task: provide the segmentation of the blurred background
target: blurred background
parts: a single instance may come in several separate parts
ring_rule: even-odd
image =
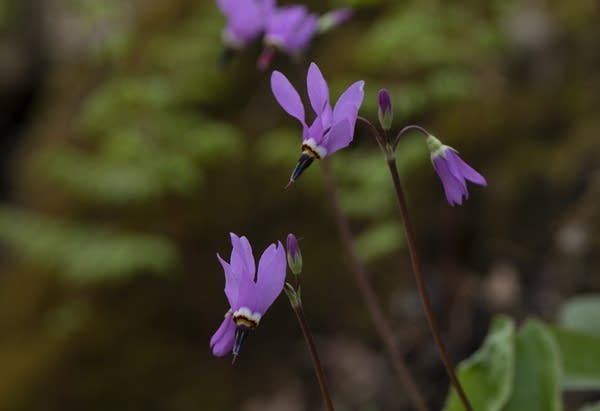
[[[257,71],[258,42],[235,55],[228,67],[218,68],[224,20],[212,0],[0,0],[0,410],[186,410],[299,411],[321,409],[319,392],[301,335],[286,299],[282,295],[247,341],[237,365],[212,356],[207,343],[227,311],[223,274],[214,254],[230,255],[229,231],[248,236],[258,256],[267,245],[294,231],[300,238],[304,261],[303,298],[339,410],[408,410],[413,408],[397,382],[347,266],[324,193],[319,165],[312,165],[292,189],[282,190],[299,155],[300,129],[272,98],[268,72]],[[366,80],[366,96],[360,115],[377,121],[376,93],[381,86],[390,89],[394,106],[394,129],[417,122],[453,147],[488,179],[488,188],[472,187],[470,199],[461,207],[448,207],[420,135],[406,135],[399,147],[398,160],[416,230],[434,305],[452,356],[457,363],[479,347],[494,313],[505,313],[519,320],[533,316],[552,322],[562,301],[575,294],[599,292],[600,108],[600,3],[590,0],[571,2],[534,0],[438,1],[331,0],[305,2],[316,13],[350,5],[357,12],[351,21],[316,39],[305,57],[278,56],[271,67],[284,72],[303,94],[308,62],[317,61],[335,97],[354,80]],[[391,185],[382,155],[365,129],[358,125],[353,145],[332,158],[345,209],[385,311],[394,323],[398,345],[433,408],[440,409],[449,384],[427,329],[413,281]],[[567,398],[567,409],[577,406],[577,398]]]

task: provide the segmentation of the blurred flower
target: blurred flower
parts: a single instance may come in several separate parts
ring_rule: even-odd
[[[393,116],[391,101],[388,91],[385,89],[381,89],[378,94],[378,116],[380,124],[383,130],[389,130],[391,127]]]
[[[269,66],[277,49],[289,54],[297,54],[303,52],[309,45],[314,36],[318,33],[326,32],[348,20],[352,14],[351,9],[346,8],[334,10],[320,17],[315,13],[309,13],[308,9],[302,5],[291,5],[272,9],[270,13],[267,17],[264,40],[265,48],[258,61],[258,67],[263,70],[269,67]]]
[[[287,237],[287,257],[288,265],[293,274],[297,275],[301,273],[302,269],[302,257],[298,243],[298,242],[294,234],[290,233]]]
[[[431,155],[431,161],[436,172],[441,179],[448,203],[452,206],[456,204],[461,205],[464,199],[468,199],[468,193],[466,180],[470,181],[475,184],[483,186],[487,185],[485,178],[461,159],[454,148],[442,144],[438,139],[431,135],[427,136],[427,142]]]
[[[333,153],[349,145],[353,138],[354,129],[359,109],[362,103],[364,95],[364,81],[357,81],[345,90],[339,98],[333,109],[330,104],[328,86],[319,69],[315,63],[311,63],[308,71],[307,86],[310,103],[316,115],[315,119],[310,127],[306,124],[304,107],[298,93],[284,75],[277,71],[273,72],[271,78],[271,87],[276,100],[285,111],[300,122],[303,128],[302,154],[290,179],[290,184],[294,182],[315,158],[320,159]]]
[[[340,8],[326,13],[319,18],[317,31],[320,33],[324,33],[346,22],[351,18],[353,13],[352,9],[348,8]]]
[[[293,53],[302,51],[307,47],[316,32],[319,19],[317,14],[309,13],[307,8],[302,5],[292,5],[274,9],[269,15],[266,22],[264,42],[266,46],[274,47],[282,50],[288,53]]]
[[[251,246],[247,238],[231,233],[232,251],[229,264],[217,254],[225,274],[225,293],[230,306],[221,325],[210,340],[210,346],[214,356],[224,356],[232,351],[235,360],[242,344],[249,330],[256,328],[262,317],[281,292],[283,288],[286,271],[286,256],[284,248],[279,241],[277,245],[272,244],[265,250],[259,260],[257,273]]]
[[[238,49],[243,47],[260,36],[265,28],[267,18],[271,14],[275,7],[275,0],[217,0],[218,7],[227,19],[227,24],[222,33],[223,41],[227,46],[234,49]]]

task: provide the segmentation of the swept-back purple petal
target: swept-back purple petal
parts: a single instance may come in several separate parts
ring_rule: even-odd
[[[309,99],[314,112],[319,115],[325,110],[329,103],[329,92],[327,84],[319,68],[315,63],[311,63],[307,75],[307,87]]]
[[[257,283],[250,279],[245,277],[241,277],[239,282],[238,293],[236,300],[236,304],[231,308],[234,312],[240,308],[245,307],[249,309],[254,312],[264,313],[260,309],[262,305],[261,305],[259,301],[260,299],[257,292]]]
[[[464,180],[460,180],[455,177],[450,170],[447,160],[438,155],[433,158],[432,160],[434,168],[442,183],[448,203],[452,206],[456,204],[460,205],[463,201],[463,197],[468,198],[468,192]]]
[[[251,246],[248,240],[245,236],[239,237],[235,233],[230,233],[230,236],[232,244],[232,252],[230,262],[232,270],[239,276],[247,276],[251,279],[254,279],[256,268]]]
[[[238,273],[234,272],[229,264],[217,253],[217,257],[223,268],[225,276],[225,286],[224,291],[230,305],[231,306],[235,305],[235,299],[237,299],[239,282]]]
[[[284,110],[290,115],[295,118],[306,128],[304,107],[298,93],[285,76],[281,73],[277,71],[273,71],[271,78],[271,85],[272,91],[277,101]]]
[[[284,247],[279,241],[277,245],[271,244],[263,253],[260,259],[258,268],[257,291],[259,308],[258,311],[264,313],[272,304],[279,295],[283,289],[286,272],[286,256]]]
[[[287,52],[300,52],[306,49],[316,33],[318,22],[318,16],[315,14],[310,14],[298,25],[294,31],[289,33],[287,37]]]
[[[324,126],[319,116],[313,122],[313,124],[309,127],[307,131],[303,137],[303,140],[313,139],[317,145],[320,145],[323,140]]]
[[[448,149],[446,153],[447,157],[452,157],[454,162],[462,176],[473,183],[484,186],[486,186],[487,182],[485,178],[479,173],[470,166],[452,149]]]
[[[220,11],[226,16],[230,16],[228,15],[234,11],[235,5],[236,0],[217,0],[217,4]]]
[[[328,156],[337,151],[348,146],[353,138],[353,133],[354,129],[351,125],[349,120],[343,118],[343,120],[334,125],[325,136],[321,145],[327,150],[327,154]]]
[[[211,349],[214,356],[225,356],[231,352],[235,338],[236,326],[232,318],[231,313],[228,313],[223,321],[211,339],[210,344]]]
[[[238,42],[242,44],[248,43],[258,37],[265,27],[265,17],[263,3],[258,0],[236,0],[232,2],[226,1],[220,5],[228,19],[226,31]]]
[[[355,124],[358,111],[363,101],[364,95],[364,81],[357,81],[345,90],[340,97],[334,107],[333,112],[332,124],[335,124],[344,119],[348,120],[353,128]]]

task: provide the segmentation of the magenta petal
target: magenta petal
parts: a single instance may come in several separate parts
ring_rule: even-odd
[[[286,272],[286,256],[284,247],[279,241],[277,245],[271,244],[263,253],[260,259],[258,269],[257,287],[258,301],[258,312],[263,313],[268,309],[283,290]]]
[[[446,159],[440,155],[435,155],[432,160],[434,168],[438,175],[442,183],[447,200],[450,205],[462,204],[463,198],[468,195],[464,181],[459,180],[453,175],[448,166],[448,163]]]
[[[316,32],[318,24],[318,16],[313,14],[307,16],[295,30],[288,35],[287,48],[288,52],[300,52],[307,48],[309,44]]]
[[[447,151],[447,155],[452,156],[462,176],[473,183],[484,186],[486,186],[487,182],[485,178],[479,173],[470,166],[454,151],[454,150],[450,149]]]
[[[328,156],[337,151],[348,146],[353,138],[353,128],[350,124],[350,120],[344,119],[333,126],[329,131],[323,140],[322,146],[327,150]]]
[[[286,77],[281,73],[277,71],[273,71],[271,78],[271,86],[273,94],[280,105],[288,114],[300,121],[304,128],[306,128],[304,107],[298,93],[294,88]]]
[[[212,354],[219,357],[227,355],[231,352],[235,338],[236,326],[233,320],[230,312],[228,312],[225,317],[222,323],[210,340],[210,346],[212,350]]]
[[[358,81],[354,83],[344,91],[338,100],[333,110],[333,116],[332,123],[335,124],[344,119],[348,120],[353,129],[355,123],[357,114],[364,97],[364,81]]]
[[[257,283],[252,280],[248,278],[242,277],[239,282],[238,293],[236,300],[236,304],[231,308],[234,312],[240,308],[243,307],[247,308],[254,312],[259,312],[260,314],[264,313],[260,310],[261,305],[260,302],[260,298],[258,294]]]
[[[287,48],[289,39],[301,24],[308,12],[305,6],[301,5],[294,5],[277,8],[270,14],[266,23],[266,30],[265,37],[266,41],[274,43],[282,47]]]
[[[315,63],[311,63],[308,71],[307,80],[307,87],[309,99],[312,107],[317,116],[321,114],[329,103],[329,92],[327,84],[321,72]]]
[[[217,4],[220,10],[224,15],[228,16],[235,8],[235,1],[237,0],[217,0]]]
[[[308,129],[306,135],[304,136],[304,140],[309,139],[313,139],[317,145],[321,145],[323,138],[324,129],[322,120],[318,116],[314,121],[312,125]]]
[[[230,306],[234,306],[238,293],[239,282],[238,275],[235,271],[232,270],[230,265],[217,254],[217,257],[223,268],[225,275],[225,286],[224,291],[229,302]]]
[[[230,262],[231,266],[231,270],[239,276],[247,276],[252,279],[254,278],[256,272],[255,261],[252,252],[251,246],[248,240],[245,236],[239,237],[235,233],[230,233],[230,236],[232,244],[232,250]]]

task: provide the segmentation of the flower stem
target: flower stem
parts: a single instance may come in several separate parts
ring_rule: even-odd
[[[333,404],[328,390],[325,376],[311,333],[304,315],[303,309],[301,304],[292,306],[301,329],[308,349],[310,354],[313,365],[319,384],[324,403],[328,411],[334,411]]]
[[[439,328],[435,319],[425,284],[421,266],[417,251],[415,236],[411,221],[409,215],[403,190],[401,184],[396,165],[396,159],[387,157],[387,162],[393,182],[403,222],[411,261],[418,290],[430,329],[440,353],[442,361],[450,378],[451,382],[459,396],[465,410],[472,411],[472,407],[454,371],[454,367],[447,352],[446,348],[443,342]]]
[[[328,159],[324,158],[322,162],[326,192],[333,212],[336,225],[344,248],[350,260],[350,267],[376,329],[383,342],[399,381],[406,391],[415,408],[420,411],[429,411],[423,396],[396,346],[394,334],[391,326],[368,279],[368,273],[364,264],[357,254],[352,233],[350,229],[350,225],[343,213],[338,195],[334,176]]]

